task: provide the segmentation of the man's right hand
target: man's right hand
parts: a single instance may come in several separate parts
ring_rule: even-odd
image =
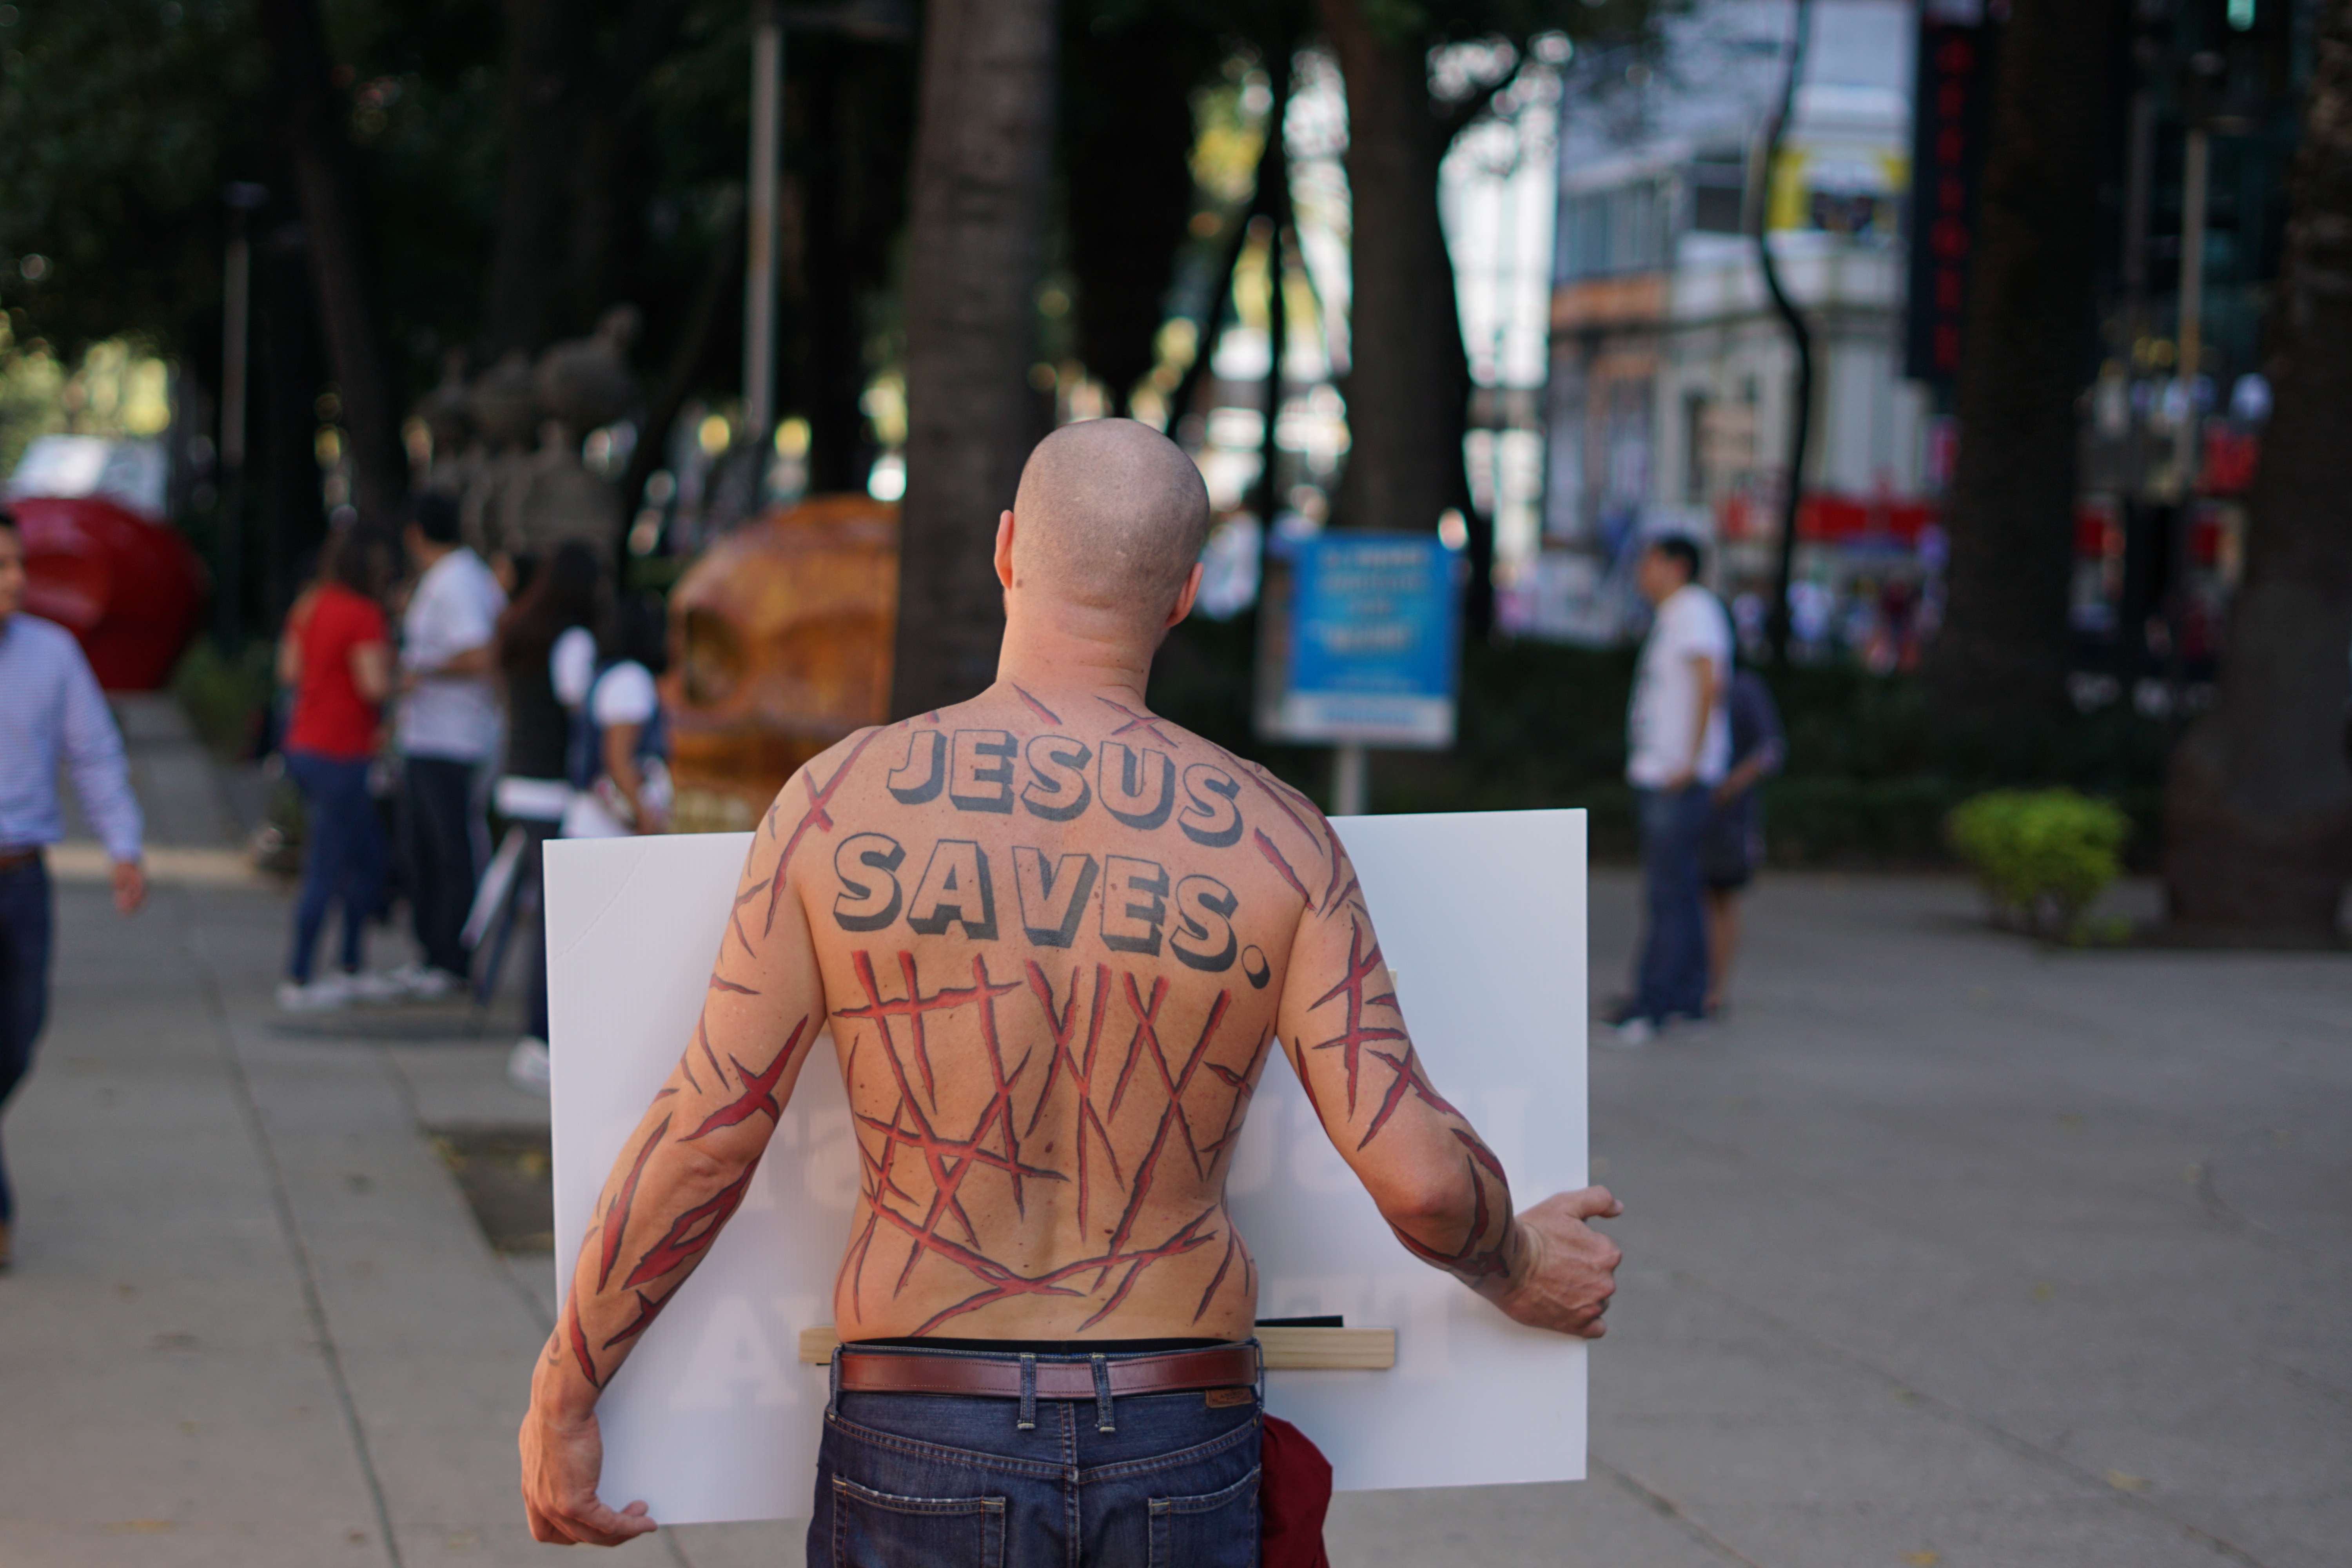
[[[1600,1339],[1607,1330],[1602,1319],[1615,1289],[1614,1272],[1622,1258],[1621,1248],[1584,1222],[1622,1215],[1624,1206],[1603,1187],[1593,1186],[1549,1197],[1517,1216],[1524,1244],[1513,1282],[1496,1302],[1512,1319],[1527,1325],[1590,1339]]]

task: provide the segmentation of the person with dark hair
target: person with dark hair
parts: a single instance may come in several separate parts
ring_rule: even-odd
[[[578,541],[567,541],[538,564],[498,623],[498,655],[508,713],[508,742],[503,772],[493,794],[494,808],[521,837],[514,889],[515,937],[520,947],[525,1017],[515,1056],[544,1061],[548,1030],[541,872],[543,845],[560,831],[572,792],[568,774],[572,718],[557,690],[558,650],[583,638],[596,618],[601,571],[593,550]]]
[[[1723,700],[1734,647],[1730,621],[1721,604],[1697,580],[1702,560],[1696,541],[1668,534],[1650,541],[1637,566],[1639,588],[1654,607],[1654,622],[1642,650],[1628,715],[1628,780],[1633,787],[1646,884],[1646,918],[1633,996],[1617,1009],[1603,1045],[1639,1049],[1672,1020],[1705,1017],[1708,967],[1700,854],[1711,815],[1711,789],[1727,773],[1730,742]]]
[[[397,985],[364,971],[364,929],[381,897],[385,849],[368,775],[379,738],[382,706],[393,693],[393,670],[388,624],[380,602],[396,570],[393,541],[356,524],[331,534],[321,552],[319,579],[289,609],[278,653],[278,680],[293,691],[291,712],[281,748],[287,773],[305,798],[307,838],[302,887],[295,910],[287,978],[278,989],[278,1005],[288,1010],[319,1010],[397,992]],[[331,906],[340,902],[342,912],[341,966],[335,973],[313,977],[314,952]]]
[[[111,857],[114,901],[122,915],[134,913],[144,900],[141,813],[129,784],[122,742],[86,658],[70,631],[22,611],[28,584],[25,542],[13,515],[0,506],[0,1110],[29,1071],[47,1006],[54,910],[44,850],[64,836],[57,784],[60,764],[70,773],[83,809]],[[12,1257],[14,1194],[0,1163],[0,1272],[7,1271]]]
[[[461,938],[478,874],[476,777],[499,743],[500,716],[492,679],[497,623],[507,596],[483,562],[460,542],[458,508],[451,497],[429,493],[416,498],[404,542],[421,572],[403,616],[398,749],[403,765],[402,834],[419,960],[394,973],[404,986],[419,996],[440,996],[460,988],[470,966]]]
[[[565,825],[565,837],[601,837],[665,830],[671,799],[667,766],[667,746],[656,678],[667,666],[667,620],[661,603],[648,595],[634,595],[618,601],[606,619],[591,679],[581,682],[575,709],[574,781],[580,789]]]

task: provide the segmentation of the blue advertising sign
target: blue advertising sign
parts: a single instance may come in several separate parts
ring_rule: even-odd
[[[1339,531],[1297,540],[1293,556],[1286,683],[1280,698],[1276,728],[1286,740],[1441,749],[1452,743],[1455,725],[1457,556],[1433,535]]]

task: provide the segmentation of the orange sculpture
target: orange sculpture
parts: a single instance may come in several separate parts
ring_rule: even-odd
[[[675,795],[674,832],[750,831],[796,768],[856,730],[887,719],[898,593],[898,507],[857,495],[833,495],[770,513],[716,542],[683,575],[669,597],[672,662],[661,686],[669,725]]]

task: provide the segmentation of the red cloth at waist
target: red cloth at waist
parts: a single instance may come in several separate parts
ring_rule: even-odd
[[[1330,1568],[1323,1542],[1323,1527],[1333,1492],[1333,1469],[1328,1459],[1296,1426],[1271,1415],[1262,1415],[1261,1473],[1262,1568]]]

